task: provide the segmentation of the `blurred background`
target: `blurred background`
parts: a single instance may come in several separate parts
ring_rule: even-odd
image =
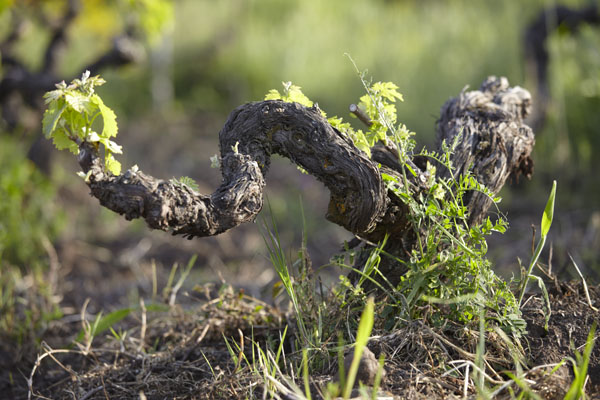
[[[597,283],[600,270],[600,177],[595,154],[600,148],[600,36],[597,2],[533,0],[478,1],[456,0],[326,0],[180,0],[173,2],[161,0],[5,0],[0,2],[0,110],[0,286],[1,328],[9,331],[18,327],[14,311],[26,309],[31,319],[78,310],[85,299],[91,297],[89,311],[126,305],[151,292],[153,275],[165,283],[174,263],[184,266],[194,253],[199,257],[188,281],[190,298],[194,296],[193,286],[226,281],[252,295],[269,299],[275,278],[261,234],[262,219],[275,219],[282,243],[292,258],[300,247],[303,229],[315,269],[326,264],[352,235],[324,219],[329,194],[321,184],[283,159],[276,159],[267,177],[267,206],[258,220],[217,237],[188,240],[147,229],[142,221],[130,222],[100,207],[76,173],[79,169],[74,156],[58,152],[41,138],[42,94],[62,79],[70,81],[88,68],[108,81],[97,91],[118,116],[118,143],[125,147],[120,159],[126,169],[136,163],[145,173],[166,179],[185,175],[197,180],[202,193],[211,193],[220,183],[219,171],[210,167],[209,157],[218,152],[218,133],[231,110],[242,103],[261,100],[270,88],[281,89],[281,81],[291,81],[331,116],[348,117],[348,107],[365,92],[347,53],[375,81],[395,81],[406,100],[398,106],[398,119],[416,133],[419,146],[432,147],[440,106],[467,86],[475,90],[487,75],[505,75],[511,83],[530,90],[538,107],[531,123],[536,128],[535,173],[531,181],[512,182],[502,191],[501,210],[511,224],[508,233],[490,238],[489,253],[497,271],[506,277],[519,273],[519,258],[527,265],[532,252],[532,225],[538,226],[554,178],[558,183],[555,217],[543,261],[564,279],[577,277],[569,253],[587,278]],[[343,271],[324,266],[325,276],[335,276]]]

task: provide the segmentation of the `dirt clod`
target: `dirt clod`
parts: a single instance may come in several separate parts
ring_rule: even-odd
[[[361,382],[366,385],[370,386],[374,385],[376,376],[379,368],[379,362],[371,350],[367,347],[365,347],[362,353],[359,364],[358,371],[356,377],[355,385],[357,385]],[[344,358],[344,367],[346,372],[350,370],[351,365],[354,359],[354,351],[352,351]],[[385,368],[382,372],[382,382],[386,375]]]

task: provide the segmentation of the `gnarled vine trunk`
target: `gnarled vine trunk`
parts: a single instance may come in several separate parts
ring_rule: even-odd
[[[353,145],[352,141],[329,124],[317,107],[307,108],[295,103],[272,100],[242,105],[232,112],[220,133],[221,169],[223,178],[221,186],[211,195],[198,194],[186,186],[155,178],[133,168],[116,177],[104,170],[102,159],[91,145],[83,144],[80,149],[79,162],[85,172],[90,171],[88,183],[92,194],[104,206],[130,219],[144,218],[149,227],[184,235],[189,238],[216,235],[245,222],[254,220],[263,206],[264,175],[268,172],[271,154],[278,154],[288,158],[324,183],[331,195],[326,217],[367,242],[376,243],[388,236],[388,251],[400,255],[409,250],[413,231],[404,203],[388,190],[382,178],[382,173],[400,178],[404,174],[393,150],[382,145],[374,147],[371,160]],[[438,124],[438,148],[444,141],[451,142],[460,134],[452,159],[456,174],[471,170],[480,183],[497,193],[510,176],[531,175],[533,168],[530,156],[534,143],[533,131],[522,122],[529,111],[531,99],[527,91],[518,87],[510,87],[506,78],[489,77],[477,91],[464,91],[443,106]],[[466,200],[471,222],[481,221],[492,202],[489,198],[479,193],[474,193]],[[405,174],[414,194],[426,189],[427,175],[421,159],[408,160],[416,174]],[[390,262],[383,270],[394,282],[402,271]]]

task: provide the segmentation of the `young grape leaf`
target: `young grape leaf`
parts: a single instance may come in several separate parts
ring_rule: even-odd
[[[287,99],[285,101],[298,103],[307,107],[313,107],[313,102],[302,92],[300,87],[292,84],[287,95]]]
[[[64,98],[67,104],[74,110],[80,113],[84,113],[92,114],[93,110],[93,106],[90,103],[89,97],[82,93],[76,90],[69,90],[65,93]]]
[[[278,90],[275,89],[271,89],[265,96],[264,100],[277,100],[282,99],[282,97]]]
[[[286,102],[294,102],[298,103],[307,107],[313,107],[313,102],[301,91],[301,87],[294,85],[290,82],[282,82],[284,87],[284,91],[283,95],[279,93],[276,89],[271,89],[265,97],[265,100],[282,100]]]
[[[50,136],[55,129],[66,107],[66,103],[60,101],[56,101],[51,103],[49,107],[45,112],[43,118],[42,124],[43,128],[43,132],[46,138],[50,138]]]
[[[103,130],[101,136],[106,138],[113,137],[117,135],[118,128],[116,120],[116,116],[112,109],[106,106],[102,100],[98,95],[92,95],[92,101],[98,106],[103,118]]]
[[[117,161],[111,153],[107,153],[105,157],[105,165],[108,170],[114,175],[116,176],[120,175],[121,171],[121,166],[120,162]]]
[[[64,129],[58,129],[53,132],[52,136],[53,142],[55,146],[58,150],[68,149],[72,153],[76,155],[80,152],[77,144],[69,138]]]
[[[396,89],[400,88],[392,82],[378,82],[372,85],[371,90],[378,95],[385,98],[390,101],[394,102],[398,99],[403,102],[403,97],[401,93]]]

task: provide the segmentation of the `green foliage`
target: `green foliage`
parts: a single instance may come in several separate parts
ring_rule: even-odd
[[[365,137],[371,147],[378,141],[387,144],[387,137],[388,131],[394,131],[394,125],[396,124],[397,116],[396,108],[394,103],[398,100],[403,101],[402,95],[397,91],[398,86],[390,82],[377,82],[369,87],[364,86],[367,90],[367,94],[363,95],[360,99],[359,107],[363,108],[373,123]]]
[[[57,89],[49,92],[44,95],[45,100],[48,107],[44,114],[42,125],[45,137],[52,139],[55,146],[58,150],[66,149],[74,154],[78,154],[80,144],[84,142],[92,143],[97,149],[101,144],[104,148],[104,160],[106,169],[115,175],[119,175],[121,171],[121,164],[114,158],[114,154],[122,154],[122,148],[110,139],[116,136],[118,131],[115,114],[102,100],[95,92],[95,87],[106,83],[100,76],[90,77],[89,71],[85,71],[81,78],[73,80],[69,86],[64,81],[56,85]],[[95,123],[100,115],[103,122],[101,134],[97,134]]]
[[[274,220],[272,220],[272,230],[266,229],[267,233],[262,235],[269,254],[271,262],[280,278],[281,284],[285,290],[292,304],[295,313],[302,346],[314,347],[318,348],[322,335],[321,329],[310,329],[311,326],[321,327],[320,320],[320,314],[317,310],[317,315],[308,308],[313,308],[316,302],[310,301],[314,299],[314,291],[311,285],[310,281],[306,275],[295,278],[293,275],[293,269],[282,247],[277,228]],[[299,254],[298,264],[305,274],[309,274],[306,250],[303,246]],[[274,291],[279,289],[275,286]]]
[[[553,220],[554,213],[554,209],[556,193],[556,188],[557,184],[554,180],[553,185],[542,217],[541,228],[541,236],[546,237],[548,233]]]
[[[178,178],[173,178],[169,181],[173,184],[179,186],[186,186],[193,191],[199,192],[199,187],[196,181],[193,179],[189,177],[185,176],[182,177]]]
[[[420,318],[426,308],[434,322],[441,323],[446,319],[468,323],[476,321],[480,307],[486,311],[485,318],[495,320],[508,331],[518,337],[525,331],[525,325],[514,297],[507,284],[493,273],[490,262],[485,256],[487,252],[486,236],[494,232],[504,232],[507,226],[506,221],[500,218],[494,222],[488,217],[482,223],[470,226],[468,222],[468,212],[463,203],[465,196],[473,191],[489,195],[497,204],[498,200],[469,173],[453,178],[440,178],[435,176],[435,168],[429,167],[429,190],[416,196],[398,178],[386,176],[389,188],[408,206],[413,226],[421,228],[416,232],[417,247],[407,261],[397,260],[406,264],[408,271],[395,289],[405,302],[397,306],[407,309],[399,310],[411,318]],[[448,159],[451,149],[447,149],[444,157],[439,157],[431,153],[426,154],[451,169]]]
[[[128,316],[134,309],[132,308],[122,308],[104,315],[100,312],[96,317],[92,324],[84,320],[84,326],[75,340],[80,343],[84,338],[88,347],[91,346],[94,337],[109,329],[114,329],[113,326]]]
[[[265,97],[265,100],[282,100],[286,102],[295,102],[300,104],[306,107],[312,107],[313,103],[307,96],[303,94],[300,87],[292,84],[289,80],[288,82],[282,82],[283,88],[283,94],[279,93],[279,91],[275,89],[271,89]]]

